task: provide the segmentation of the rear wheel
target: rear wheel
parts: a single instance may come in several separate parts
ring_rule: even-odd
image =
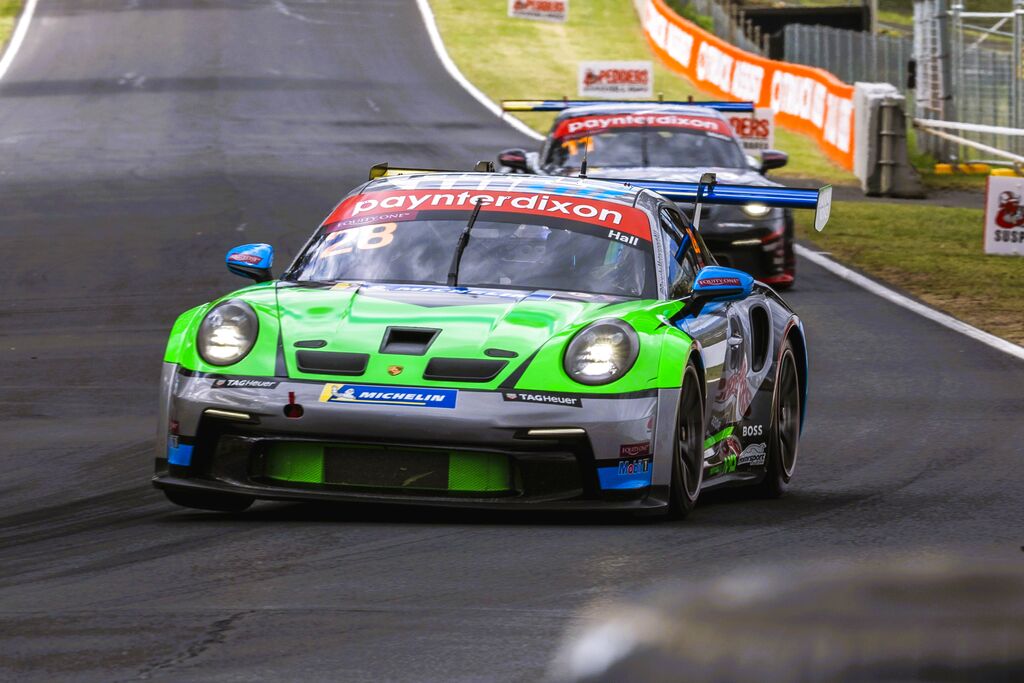
[[[680,402],[676,425],[670,501],[670,517],[683,518],[695,507],[700,491],[703,474],[703,446],[705,437],[704,404],[699,375],[692,363],[687,365],[683,378]]]
[[[766,465],[767,471],[764,479],[758,486],[758,493],[764,497],[773,498],[779,497],[785,492],[794,471],[798,453],[801,411],[799,381],[795,356],[791,344],[787,338],[781,353],[774,395]]]
[[[255,498],[234,494],[199,491],[165,490],[165,495],[171,502],[184,507],[224,512],[240,512],[250,507]]]

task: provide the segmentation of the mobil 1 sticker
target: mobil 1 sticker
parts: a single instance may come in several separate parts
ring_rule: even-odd
[[[505,401],[529,403],[539,403],[543,404],[565,406],[578,408],[582,407],[582,399],[578,397],[536,392],[528,392],[517,391],[513,392],[503,392],[502,395]]]

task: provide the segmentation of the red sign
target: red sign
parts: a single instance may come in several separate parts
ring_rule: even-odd
[[[363,224],[372,218],[391,221],[410,220],[422,211],[471,211],[479,202],[482,211],[499,211],[505,213],[527,214],[544,218],[562,218],[600,226],[615,231],[617,240],[623,233],[651,241],[650,226],[645,213],[629,206],[582,197],[541,193],[491,191],[421,190],[398,190],[366,193],[348,198],[324,221],[325,225],[345,221],[345,226]]]
[[[1007,229],[1012,229],[1024,226],[1024,206],[1021,202],[1021,196],[1015,192],[1009,191],[1000,192],[998,209],[996,213],[995,220],[996,225],[1000,228]]]
[[[670,127],[709,132],[730,136],[734,133],[727,122],[716,118],[676,114],[652,113],[629,113],[631,114],[599,115],[570,118],[560,121],[554,133],[554,137],[560,138],[584,136],[613,129],[620,129],[658,127]]]

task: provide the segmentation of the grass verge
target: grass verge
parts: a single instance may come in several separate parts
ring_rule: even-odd
[[[688,81],[652,55],[632,4],[629,0],[589,0],[571,3],[570,20],[563,24],[507,18],[507,2],[503,0],[430,0],[442,36],[449,53],[466,77],[492,99],[576,97],[577,91],[577,62],[587,60],[653,60],[655,69],[655,91],[663,94],[666,99],[707,98]],[[811,139],[778,127],[776,131],[776,146],[790,154],[790,165],[774,173],[781,176],[826,179],[834,183],[856,184],[854,176],[830,161]],[[553,118],[552,114],[525,114],[521,118],[538,132],[547,133]]]
[[[880,203],[838,202],[833,206],[831,221],[822,233],[814,232],[809,212],[796,212],[798,236],[809,240],[841,261],[887,281],[924,301],[982,329],[1019,344],[1024,343],[1024,258],[1013,256],[986,255],[983,251],[983,209],[942,208]]]
[[[13,31],[14,27],[23,5],[23,0],[0,0],[0,54],[6,45]]]

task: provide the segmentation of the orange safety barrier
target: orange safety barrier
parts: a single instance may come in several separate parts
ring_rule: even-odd
[[[853,86],[842,82],[830,73],[821,69],[772,60],[744,51],[707,32],[678,15],[661,0],[647,0],[644,21],[645,33],[652,48],[663,60],[702,89],[717,97],[753,101],[760,107],[770,107],[775,113],[776,122],[788,129],[806,134],[814,138],[829,157],[848,170],[853,170],[854,131],[853,122]]]

